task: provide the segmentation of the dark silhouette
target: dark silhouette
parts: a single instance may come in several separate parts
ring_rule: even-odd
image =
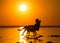
[[[32,43],[32,41],[29,42]]]
[[[37,19],[36,19],[35,23],[36,21],[35,28],[38,32],[39,31],[40,25],[41,20]]]
[[[31,32],[38,31],[39,31],[40,25],[41,20],[37,19],[36,18],[35,23],[34,25],[30,25]]]
[[[49,37],[60,37],[60,35],[52,35]]]
[[[27,29],[27,30],[32,32],[39,31],[40,25],[41,20],[37,19],[34,21],[37,22],[33,25],[26,26],[23,28]]]
[[[26,30],[27,30],[27,33],[32,32],[35,34],[36,34],[36,31],[39,31],[41,20],[37,19],[35,20],[35,24],[33,25],[24,26],[24,28],[17,31],[20,31],[24,29],[25,29],[22,35],[23,35]]]

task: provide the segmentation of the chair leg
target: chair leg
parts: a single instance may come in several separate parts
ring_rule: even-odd
[[[35,39],[37,34],[36,31],[34,33],[33,31],[33,36]]]

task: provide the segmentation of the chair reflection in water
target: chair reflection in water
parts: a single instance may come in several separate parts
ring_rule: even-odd
[[[35,31],[39,31],[41,20],[37,19],[35,20],[35,24],[33,25],[24,26],[24,28],[20,29],[17,30],[20,31],[24,29],[24,32],[22,34],[23,36],[26,30],[27,30],[27,34],[26,38],[32,39],[36,39],[43,36],[38,36],[37,38],[37,33],[36,35],[37,32]],[[32,32],[34,37],[32,38],[29,37],[30,35],[31,37],[30,32]]]

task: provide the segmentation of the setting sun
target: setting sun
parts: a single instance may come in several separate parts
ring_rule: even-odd
[[[25,5],[21,5],[20,8],[21,11],[26,11],[27,10],[27,6]]]

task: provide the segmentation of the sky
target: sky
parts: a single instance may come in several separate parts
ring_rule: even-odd
[[[60,26],[60,1],[58,0],[0,0],[0,26],[20,26],[31,25],[35,24],[35,19],[38,18],[39,18],[40,21],[41,19],[41,26]],[[23,4],[27,6],[27,10],[24,12],[20,11],[19,7],[21,7],[19,6]]]

